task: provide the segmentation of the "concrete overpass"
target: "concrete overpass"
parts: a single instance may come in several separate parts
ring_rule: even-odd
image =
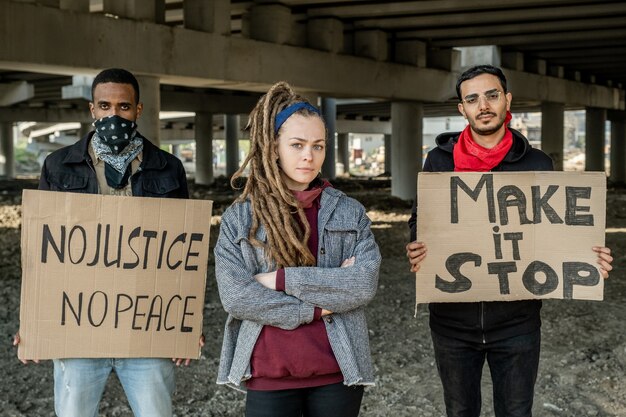
[[[458,2],[453,0],[404,1],[369,1],[297,0],[269,1],[213,0],[0,0],[0,132],[5,175],[12,176],[12,122],[25,120],[89,122],[86,107],[89,79],[104,67],[125,67],[139,76],[145,108],[141,131],[158,143],[160,133],[159,110],[196,112],[194,123],[197,151],[196,182],[209,183],[213,180],[211,146],[214,114],[226,114],[225,124],[231,126],[229,154],[236,154],[236,115],[249,113],[259,94],[277,80],[288,80],[296,89],[321,104],[331,131],[356,124],[341,121],[356,114],[391,124],[392,194],[413,199],[415,185],[414,174],[421,168],[422,118],[426,115],[446,115],[456,113],[454,83],[461,68],[480,62],[504,66],[514,98],[513,111],[542,111],[542,146],[560,166],[563,152],[563,110],[587,109],[586,170],[604,170],[604,120],[612,122],[612,174],[618,182],[626,180],[626,117],[625,106],[626,64],[626,4],[620,1],[528,0]],[[335,157],[332,145],[323,172],[333,178]],[[346,98],[361,99],[361,104],[341,101]],[[230,157],[230,173],[238,162]],[[340,154],[347,148],[340,142]]]

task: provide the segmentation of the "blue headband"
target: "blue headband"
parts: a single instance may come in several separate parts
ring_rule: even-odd
[[[299,110],[304,108],[309,110],[314,113],[321,115],[320,111],[315,107],[307,102],[299,102],[291,105],[287,107],[278,113],[275,118],[275,133],[278,133],[280,127],[284,124],[287,119]]]

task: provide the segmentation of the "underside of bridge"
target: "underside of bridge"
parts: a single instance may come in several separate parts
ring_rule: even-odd
[[[280,1],[202,0],[0,0],[0,134],[3,175],[14,176],[13,157],[14,123],[27,121],[42,124],[80,122],[82,133],[89,130],[90,117],[87,108],[92,77],[103,68],[124,67],[139,76],[146,115],[139,127],[154,142],[173,143],[181,139],[209,144],[221,135],[228,141],[241,138],[240,130],[261,92],[278,80],[286,80],[322,108],[326,118],[337,122],[328,140],[332,142],[355,129],[389,134],[392,193],[403,198],[413,198],[415,187],[414,173],[420,170],[423,118],[456,114],[455,81],[461,70],[475,64],[488,63],[503,67],[513,94],[513,112],[542,112],[542,147],[562,167],[564,110],[587,110],[587,170],[604,170],[604,121],[611,120],[611,175],[621,182],[626,176],[624,146],[626,59],[626,4],[622,1],[548,0],[480,0],[465,2],[451,0],[379,1],[284,0]],[[206,153],[196,155],[196,182],[213,181],[211,146],[200,146]],[[336,160],[344,159],[340,151],[336,158],[330,158],[323,171],[333,178]],[[238,158],[230,158],[229,173],[235,168]],[[177,112],[164,117],[162,112]]]

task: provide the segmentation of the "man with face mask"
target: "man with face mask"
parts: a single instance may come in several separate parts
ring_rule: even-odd
[[[177,198],[188,198],[188,192],[185,171],[179,159],[155,146],[138,132],[136,122],[144,108],[139,99],[139,87],[136,78],[128,71],[121,69],[107,69],[96,75],[92,85],[92,101],[89,105],[94,121],[94,130],[74,144],[53,152],[45,159],[40,178],[39,189],[46,190],[97,194]],[[98,408],[109,374],[114,370],[120,380],[135,416],[155,416],[170,417],[172,413],[172,395],[175,387],[174,374],[175,365],[188,364],[190,360],[153,358],[54,359],[55,401],[55,413],[61,417],[94,417],[98,415]],[[19,344],[19,335],[15,335],[14,345]]]

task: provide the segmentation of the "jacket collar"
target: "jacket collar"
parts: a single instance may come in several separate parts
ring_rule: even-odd
[[[161,170],[166,166],[167,161],[164,155],[160,152],[158,152],[158,148],[147,139],[139,134],[143,139],[143,152],[142,161],[140,166],[142,170]],[[73,145],[72,144],[62,163],[67,164],[83,163],[91,160],[88,150],[91,138],[95,132],[91,131],[85,136]]]
[[[503,160],[505,162],[515,162],[519,160],[530,151],[531,146],[526,138],[517,130],[509,128],[513,135],[513,145]],[[435,141],[438,148],[444,151],[452,154],[454,146],[456,145],[460,132],[448,132],[438,135],[435,140]]]

